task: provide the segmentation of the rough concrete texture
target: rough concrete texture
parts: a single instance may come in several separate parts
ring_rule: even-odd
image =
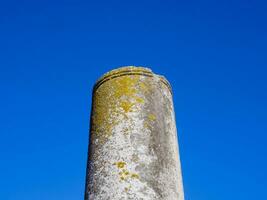
[[[86,187],[85,200],[176,200],[182,200],[184,199],[176,129],[172,97],[170,86],[164,77],[154,74],[150,69],[138,67],[124,67],[112,71],[104,75],[96,84],[94,88],[91,121],[91,126],[90,145],[87,172],[87,182]]]

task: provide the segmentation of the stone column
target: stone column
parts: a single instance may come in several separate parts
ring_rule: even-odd
[[[96,83],[93,90],[93,98],[91,116],[90,140],[87,171],[85,200],[184,200],[181,170],[179,156],[177,136],[171,88],[167,80],[163,77],[155,74],[148,68],[134,67],[124,67],[110,71],[101,77]]]

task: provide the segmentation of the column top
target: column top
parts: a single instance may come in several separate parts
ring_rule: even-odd
[[[171,84],[170,86],[170,84],[166,78],[164,76],[155,74],[150,68],[143,67],[139,66],[124,66],[110,71],[101,76],[96,82],[94,86],[93,91],[94,91],[101,85],[105,82],[114,78],[123,76],[128,75],[139,75],[151,77],[155,76],[159,78],[169,89],[172,94]]]

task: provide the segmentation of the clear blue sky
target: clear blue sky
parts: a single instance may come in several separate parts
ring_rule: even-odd
[[[173,88],[183,173],[186,200],[267,200],[267,64],[267,3],[263,1],[185,1],[166,0],[104,1],[70,1],[46,0],[30,1],[0,0],[0,7],[0,135],[0,200],[76,200],[83,199],[87,153],[89,119],[92,87],[97,78],[107,71],[122,65],[139,65],[151,67],[154,72],[165,75],[171,83]]]

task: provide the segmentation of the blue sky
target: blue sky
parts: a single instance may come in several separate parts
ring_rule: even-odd
[[[267,79],[267,3],[263,1],[177,1],[173,0],[97,1],[64,1],[52,0],[28,1],[0,0],[0,106],[0,200],[74,200],[83,199],[87,153],[89,119],[92,87],[97,78],[105,72],[117,67],[127,65],[140,65],[150,67],[157,73],[165,75],[171,83],[173,88],[186,200],[236,200],[267,199],[266,189],[267,185],[267,105]]]

